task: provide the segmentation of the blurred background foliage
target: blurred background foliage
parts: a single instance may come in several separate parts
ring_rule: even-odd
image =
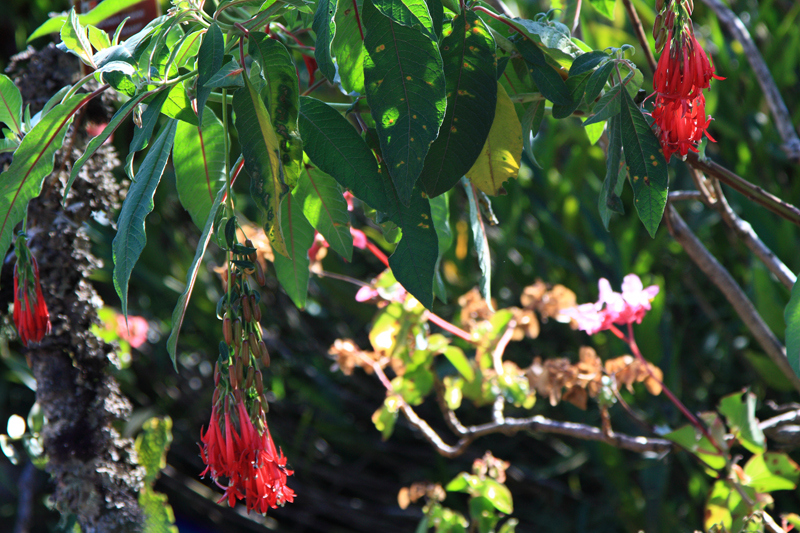
[[[168,495],[181,531],[314,531],[413,532],[422,515],[419,505],[400,510],[397,491],[417,481],[446,483],[488,450],[510,464],[507,484],[513,495],[519,532],[687,531],[702,528],[702,510],[712,481],[687,454],[677,453],[661,458],[621,451],[608,446],[537,434],[497,435],[477,440],[463,456],[449,461],[439,456],[400,419],[393,437],[384,443],[369,418],[385,397],[381,383],[358,369],[350,378],[337,371],[326,351],[336,338],[351,337],[364,349],[374,307],[354,301],[356,287],[334,279],[312,277],[307,311],[298,311],[270,274],[263,298],[267,308],[263,322],[272,355],[270,426],[296,473],[289,483],[298,494],[296,502],[261,519],[210,503],[216,493],[197,475],[203,469],[196,442],[210,415],[212,369],[222,331],[213,311],[221,286],[210,265],[202,270],[181,335],[178,374],[173,371],[165,346],[171,315],[200,234],[178,202],[169,167],[156,196],[156,210],[147,220],[148,243],[131,281],[131,313],[144,316],[151,325],[148,342],[131,352],[130,363],[115,374],[136,409],[122,432],[136,436],[145,420],[155,415],[172,416],[174,437],[165,470],[154,488]],[[507,184],[508,195],[491,200],[500,225],[489,228],[493,267],[493,295],[499,308],[518,304],[522,289],[539,278],[574,289],[580,302],[596,300],[598,278],[607,277],[615,288],[630,271],[662,289],[651,312],[635,331],[645,356],[664,370],[665,381],[693,411],[711,410],[722,396],[749,386],[759,396],[759,417],[768,418],[767,399],[782,404],[795,399],[786,380],[760,350],[727,302],[661,227],[652,240],[633,212],[630,188],[622,195],[627,215],[614,217],[606,233],[596,207],[605,168],[603,149],[589,143],[578,118],[557,121],[547,119],[533,146],[542,170],[525,161],[518,180]],[[758,83],[738,43],[734,42],[699,0],[694,13],[695,30],[725,81],[713,83],[706,110],[716,118],[710,130],[718,142],[707,146],[706,154],[755,183],[794,204],[800,203],[800,171],[786,160]],[[731,6],[751,32],[787,104],[794,123],[799,123],[800,3],[789,0],[735,0]],[[789,295],[710,210],[694,200],[677,206],[694,231],[744,288],[778,338],[784,335],[783,310]],[[457,315],[457,297],[476,285],[480,272],[469,232],[467,198],[458,187],[450,197],[451,221],[456,238],[443,263],[450,304],[436,303],[435,312],[448,319]],[[550,320],[537,339],[512,343],[505,354],[523,368],[536,356],[576,358],[580,345],[593,345],[603,359],[623,354],[626,346],[605,332],[591,338]],[[25,418],[34,401],[34,384],[5,315],[0,343],[0,424],[16,413]],[[798,228],[727,189],[730,203],[792,271],[800,271]],[[25,46],[25,37],[52,12],[69,8],[65,0],[4,0],[0,36],[0,66]],[[610,21],[585,1],[581,13],[583,39],[595,49],[636,42],[620,1]],[[0,460],[0,531],[12,531],[18,503],[18,485],[26,466]],[[93,281],[108,307],[119,306],[110,281],[112,226],[101,221],[91,226],[96,255],[106,262]],[[652,397],[641,388],[622,395],[652,423],[676,428],[686,422],[663,396]],[[357,254],[349,265],[333,253],[323,260],[324,269],[367,281],[381,272],[380,265],[371,255]],[[60,518],[47,502],[48,476],[37,470],[34,531],[57,531]],[[532,410],[552,418],[600,425],[594,405],[584,412],[566,403],[553,408],[541,400]],[[693,189],[684,165],[672,158],[671,189]],[[527,18],[557,5],[532,1],[506,3]],[[639,430],[617,405],[611,412],[614,429],[636,434]],[[800,509],[797,491],[774,493],[779,511]],[[447,436],[434,402],[428,399],[417,411]],[[465,424],[489,420],[491,410],[466,407],[459,411]],[[650,2],[634,1],[648,33],[655,16]],[[644,74],[647,89],[653,78],[640,51],[632,57]],[[239,208],[255,219],[255,210],[246,205],[246,184],[240,183]],[[124,154],[132,132],[119,130],[113,141]],[[450,494],[444,504],[464,512],[467,500]],[[357,209],[353,225],[366,228],[368,221]],[[314,95],[328,100],[338,96],[330,87]],[[222,261],[219,249],[213,247],[207,259]],[[466,255],[459,251],[458,240],[468,243]]]

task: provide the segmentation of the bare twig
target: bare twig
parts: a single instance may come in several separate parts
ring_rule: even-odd
[[[718,181],[713,179],[715,194],[717,200],[713,205],[725,222],[745,244],[764,264],[778,279],[786,288],[791,289],[796,281],[796,276],[763,242],[755,232],[750,223],[742,219],[736,214],[728,203]]]
[[[635,33],[651,69],[654,73],[656,66],[656,62],[652,51],[647,40],[641,21],[637,13],[630,0],[623,0],[626,11],[631,22]]]
[[[715,13],[722,25],[726,27],[741,45],[747,58],[762,89],[779,133],[784,143],[782,149],[793,162],[800,163],[800,139],[792,123],[791,116],[768,68],[747,29],[737,15],[719,0],[702,0]]]
[[[673,202],[690,200],[694,200],[703,201],[703,195],[699,191],[680,190],[669,192],[669,201]]]
[[[787,358],[785,348],[771,331],[748,298],[729,273],[705,247],[686,224],[672,205],[668,203],[665,214],[671,235],[679,242],[690,257],[719,289],[736,311],[744,323],[750,330],[757,341],[770,358],[781,370],[792,383],[795,388],[800,392],[800,379],[793,371]]]
[[[767,533],[786,533],[784,529],[778,525],[775,521],[766,511],[762,511],[761,514]]]

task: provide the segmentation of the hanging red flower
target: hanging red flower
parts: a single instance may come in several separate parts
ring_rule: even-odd
[[[14,268],[14,304],[13,317],[20,339],[25,347],[30,342],[39,343],[45,335],[51,332],[51,324],[48,309],[40,286],[38,263],[27,247],[25,237],[19,236],[16,246],[17,262]]]

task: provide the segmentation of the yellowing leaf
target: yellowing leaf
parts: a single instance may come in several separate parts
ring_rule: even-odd
[[[523,147],[522,129],[514,107],[503,86],[498,83],[496,112],[490,132],[479,157],[466,176],[476,187],[488,195],[495,196],[505,194],[502,184],[509,179],[514,178],[518,175]]]

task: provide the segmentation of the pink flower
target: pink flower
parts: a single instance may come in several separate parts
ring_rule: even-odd
[[[349,191],[344,191],[343,195],[347,203],[348,208],[347,206],[348,211],[353,211],[354,208],[353,203],[353,198],[354,198],[353,194]]]
[[[634,274],[628,274],[623,281],[621,294],[613,291],[608,279],[602,278],[598,281],[599,297],[597,303],[589,303],[562,310],[560,313],[575,320],[579,328],[591,335],[610,328],[614,325],[624,325],[641,322],[645,315],[651,308],[651,302],[659,292],[659,287],[655,285],[644,288],[640,278]]]
[[[361,249],[366,249],[368,242],[368,240],[364,232],[360,230],[351,227],[350,231],[353,238],[353,244],[356,248]]]
[[[128,316],[127,325],[124,315],[117,315],[117,333],[119,337],[128,342],[133,348],[138,348],[147,341],[147,335],[149,328],[149,324],[145,318],[138,316]]]

